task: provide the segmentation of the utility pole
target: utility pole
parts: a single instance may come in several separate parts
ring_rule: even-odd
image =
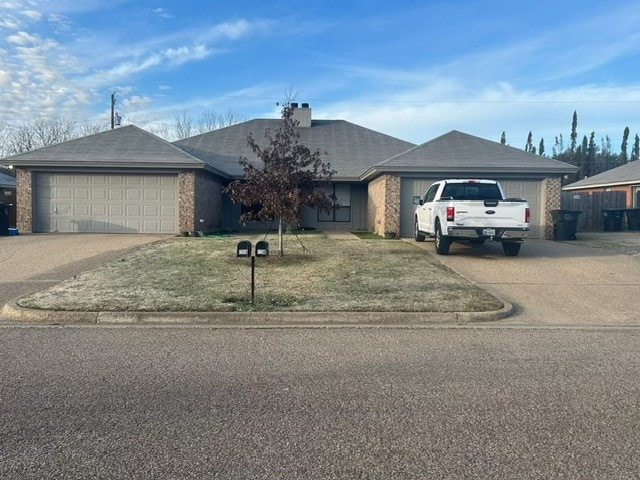
[[[111,95],[111,129],[114,129],[115,125],[115,118],[114,109],[116,101],[115,97],[115,93],[114,91]]]

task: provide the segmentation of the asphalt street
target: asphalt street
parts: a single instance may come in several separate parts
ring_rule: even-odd
[[[457,327],[418,329],[213,329],[205,327],[44,327],[5,325],[0,330],[0,478],[105,478],[343,479],[444,478],[573,478],[623,479],[640,477],[640,330],[632,327],[604,328]]]

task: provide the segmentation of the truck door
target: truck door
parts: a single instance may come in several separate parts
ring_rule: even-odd
[[[423,200],[423,204],[418,208],[419,222],[421,229],[430,233],[434,233],[433,225],[434,217],[433,219],[434,211],[434,200],[440,184],[438,183],[431,186],[426,193]]]

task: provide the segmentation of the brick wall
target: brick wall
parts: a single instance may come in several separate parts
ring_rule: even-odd
[[[219,230],[221,226],[222,185],[216,178],[204,171],[184,171],[179,174],[179,232],[193,232],[198,231],[209,232]]]
[[[561,208],[561,193],[562,191],[560,178],[547,178],[543,180],[544,203],[543,207],[544,221],[544,239],[553,239],[553,223],[551,213],[552,210],[556,210]]]
[[[16,185],[17,189],[16,202],[16,226],[21,233],[28,233],[32,232],[33,226],[33,198],[32,191],[33,187],[32,172],[24,169],[16,169]]]
[[[383,235],[388,232],[394,232],[399,235],[400,223],[400,178],[395,175],[384,175],[369,183],[368,188],[367,217],[367,229],[375,234]]]

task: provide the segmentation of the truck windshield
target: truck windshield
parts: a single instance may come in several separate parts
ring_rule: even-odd
[[[473,183],[451,183],[446,185],[440,197],[450,197],[455,200],[501,200],[502,196],[499,187],[495,184]]]

